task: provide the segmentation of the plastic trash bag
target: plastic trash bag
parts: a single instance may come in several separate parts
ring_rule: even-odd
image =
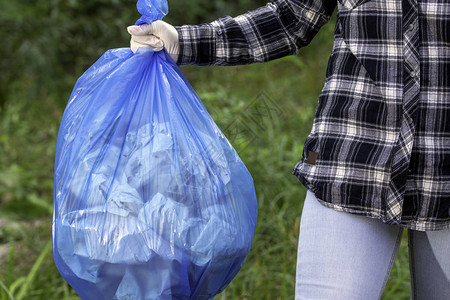
[[[55,262],[61,274],[83,299],[210,299],[223,290],[238,272],[250,249],[256,224],[257,206],[252,178],[240,158],[209,115],[196,94],[172,59],[165,51],[157,52],[141,47],[135,55],[129,48],[110,49],[79,78],[70,97],[59,129],[55,162],[54,185],[53,246]],[[165,15],[167,8],[166,1],[138,1],[138,9],[145,16],[137,22],[150,22]]]

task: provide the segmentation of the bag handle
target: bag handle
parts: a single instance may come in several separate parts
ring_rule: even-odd
[[[142,16],[136,21],[135,25],[149,24],[157,20],[161,20],[168,12],[168,5],[167,0],[138,0],[137,5],[137,9]]]

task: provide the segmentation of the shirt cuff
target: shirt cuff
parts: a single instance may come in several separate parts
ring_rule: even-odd
[[[181,66],[191,64],[207,66],[214,64],[216,55],[216,43],[217,33],[213,26],[209,22],[204,24],[196,25],[190,25],[174,26],[178,33],[179,39],[179,55],[176,63]]]

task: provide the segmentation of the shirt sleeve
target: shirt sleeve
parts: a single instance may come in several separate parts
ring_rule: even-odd
[[[229,16],[222,17],[212,22],[198,25],[191,25],[175,26],[179,36],[179,55],[177,65],[193,64],[198,65],[234,65],[268,61],[288,55],[296,54],[300,48],[308,45],[319,30],[321,26],[328,22],[336,6],[336,0],[273,0],[264,6],[233,18]]]

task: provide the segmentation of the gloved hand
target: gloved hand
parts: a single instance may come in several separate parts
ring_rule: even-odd
[[[159,51],[165,48],[168,53],[176,62],[178,57],[179,51],[179,40],[178,33],[175,28],[171,25],[161,20],[157,20],[149,24],[140,25],[140,26],[135,25],[127,27],[128,33],[132,35],[130,43],[130,47],[133,52],[136,52],[139,47],[149,47],[155,51]]]

